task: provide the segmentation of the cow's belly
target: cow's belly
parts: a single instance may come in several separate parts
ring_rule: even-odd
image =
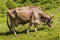
[[[23,21],[27,21],[30,20],[30,16],[25,14],[26,15],[21,14],[19,17],[18,15],[18,19],[23,22]]]
[[[29,22],[31,20],[27,20],[17,19],[16,22],[16,24],[25,24]]]

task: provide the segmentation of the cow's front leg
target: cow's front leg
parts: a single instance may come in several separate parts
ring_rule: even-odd
[[[32,23],[30,23],[28,29],[27,30],[27,34],[28,34],[32,25]]]
[[[35,32],[37,32],[37,25],[39,24],[35,23],[34,24],[35,28]]]
[[[43,26],[46,26],[46,23],[44,21]]]

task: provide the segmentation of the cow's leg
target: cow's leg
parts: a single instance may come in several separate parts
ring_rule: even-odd
[[[44,21],[43,26],[46,26],[46,23]]]
[[[9,28],[8,26],[10,33],[11,31],[12,23],[11,25],[10,23]]]
[[[27,34],[28,34],[32,25],[32,23],[30,23],[28,29],[27,30]]]
[[[15,31],[15,24],[12,24],[12,31],[15,36],[17,36],[17,35]]]
[[[34,23],[35,31],[36,32],[37,32],[37,28],[38,24],[40,24],[41,21],[39,19],[35,19]]]
[[[11,25],[10,23],[10,28],[8,29],[12,32],[13,32],[14,35],[17,36],[15,30],[15,23],[16,21],[11,18],[10,21]]]
[[[17,36],[15,29],[15,27],[12,27],[13,34],[16,36]]]
[[[8,28],[9,28],[10,32],[13,32],[14,35],[17,36],[15,30],[15,25],[12,23],[11,23]]]
[[[35,23],[34,22],[35,32],[37,32],[37,25],[39,24]]]
[[[11,33],[12,31],[15,36],[16,36],[15,27],[15,26],[12,22],[9,26],[9,29]]]

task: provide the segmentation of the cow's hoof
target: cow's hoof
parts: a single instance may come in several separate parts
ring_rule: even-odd
[[[25,33],[28,35],[29,33],[30,32]]]
[[[37,31],[38,30],[34,31],[37,32]]]
[[[13,32],[14,36],[18,36],[17,35],[15,31]]]
[[[27,35],[29,34],[28,32]]]
[[[55,27],[50,27],[52,29]]]
[[[27,34],[28,36],[29,32],[28,30],[26,34]]]
[[[17,34],[14,34],[14,36],[17,36]]]
[[[27,30],[27,36],[29,33],[30,29]]]

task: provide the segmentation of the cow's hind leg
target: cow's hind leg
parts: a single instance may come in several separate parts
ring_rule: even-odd
[[[12,31],[15,36],[17,36],[15,29],[15,27],[12,27]]]
[[[12,25],[11,23],[8,27],[10,32],[13,31],[11,29]]]
[[[17,36],[15,29],[15,25],[13,23],[12,26],[12,31],[15,36]]]
[[[27,31],[27,35],[29,33],[30,29],[31,29],[32,23],[30,23],[28,28]]]
[[[15,31],[15,27],[14,23],[11,23],[9,27],[10,32],[13,32],[14,35],[17,36]]]

